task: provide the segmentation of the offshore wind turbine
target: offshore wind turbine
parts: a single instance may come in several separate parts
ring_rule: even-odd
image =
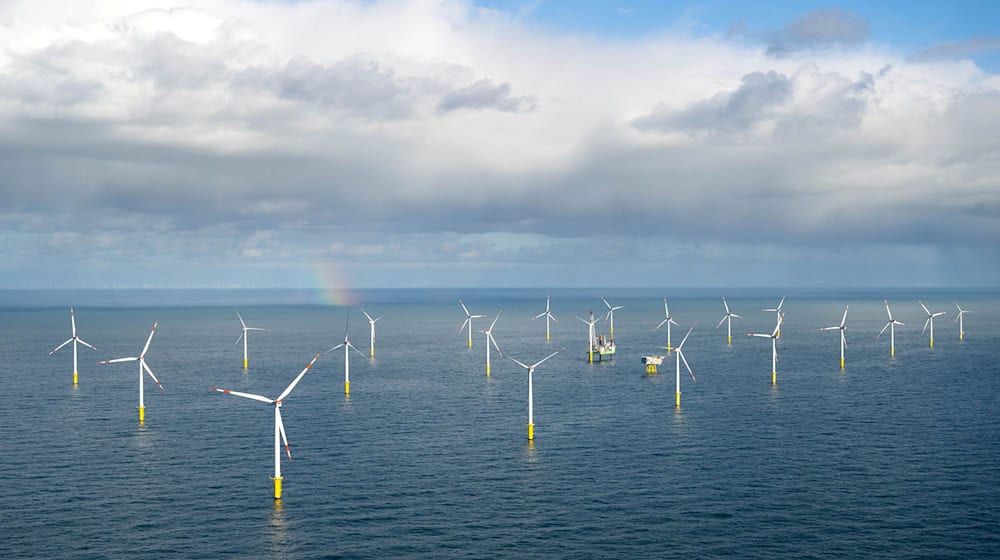
[[[884,299],[884,303],[888,316],[888,321],[880,332],[876,337],[877,338],[881,336],[888,327],[890,330],[890,356],[894,359],[894,327],[897,325],[903,326],[905,324],[894,319],[893,318],[887,300]]]
[[[667,329],[667,346],[665,348],[669,354],[672,350],[671,341],[671,324],[680,326],[672,318],[670,314],[666,298],[664,298],[665,319],[658,324],[653,330],[656,331],[666,323]]]
[[[955,304],[958,311],[955,321],[959,323],[960,331],[960,340],[964,340],[964,324],[963,317],[965,313],[972,312],[968,310],[963,310],[956,302]]]
[[[383,317],[381,316],[373,319],[363,308],[361,308],[362,312],[366,317],[369,323],[370,329],[370,358],[375,358],[375,351],[374,347],[375,341],[375,323]]]
[[[588,363],[593,363],[593,353],[596,335],[595,332],[595,325],[599,318],[595,319],[593,311],[590,311],[589,315],[590,319],[589,321],[574,315],[579,320],[588,325]]]
[[[845,305],[845,308],[842,320],[839,326],[832,326],[818,329],[822,331],[839,330],[840,332],[840,369],[844,369],[845,365],[845,358],[846,338],[845,334],[846,326],[846,318],[848,311],[849,305]]]
[[[921,332],[923,333],[927,328],[929,323],[930,327],[929,339],[930,347],[934,347],[934,318],[946,314],[944,311],[935,313],[930,312],[929,310],[923,302],[918,300],[918,302],[927,314],[927,318]]]
[[[784,314],[782,309],[783,303],[785,299],[785,296],[782,296],[780,301],[778,305],[774,308],[768,308],[762,309],[762,311],[771,312],[776,312],[776,323],[780,316]],[[780,328],[777,334],[778,338],[780,338]]]
[[[274,488],[274,500],[280,499],[282,494],[282,482],[280,458],[280,445],[282,440],[290,463],[292,459],[288,442],[280,411],[283,402],[319,357],[318,353],[300,373],[276,398],[272,399],[259,395],[211,387],[210,391],[218,392],[246,398],[274,405],[274,475],[272,479]]]
[[[675,401],[675,407],[679,409],[681,400],[680,379],[680,365],[682,360],[693,381],[696,383],[696,379],[687,361],[683,354],[682,349],[683,345],[694,328],[694,324],[685,336],[675,350],[675,380],[676,384]]]
[[[345,380],[345,395],[349,395],[350,389],[350,375],[349,377],[350,365],[349,350],[353,349],[356,352],[363,357],[365,356],[349,341],[349,314],[348,314],[344,340],[343,342],[331,348],[324,352],[325,354],[342,347],[344,348]]]
[[[780,314],[778,317],[778,322],[771,334],[763,333],[747,333],[748,336],[766,338],[770,338],[772,343],[772,385],[776,385],[776,365],[777,359],[776,342],[780,328],[784,315]]]
[[[726,312],[723,318],[721,319],[716,328],[718,329],[724,322],[728,322],[727,327],[727,344],[731,345],[731,322],[732,318],[741,318],[741,316],[736,314],[732,313],[729,308],[725,296],[723,296],[723,302]]]
[[[613,343],[614,338],[614,311],[621,309],[624,306],[612,306],[606,299],[602,297],[602,301],[604,302],[608,309],[607,314],[606,312],[605,321],[610,320],[609,336]]]
[[[549,321],[550,319],[558,323],[555,317],[551,314],[550,309],[550,297],[551,296],[547,295],[546,302],[546,307],[545,311],[533,317],[532,321],[533,320],[545,317],[546,321],[546,341],[550,340],[550,330]]]
[[[152,371],[146,363],[145,356],[149,348],[152,339],[157,329],[158,321],[154,321],[154,324],[143,349],[138,357],[130,357],[106,360],[97,363],[104,364],[134,361],[138,361],[138,375],[139,385],[138,392],[139,402],[138,411],[140,424],[144,423],[144,379],[143,375],[144,369],[160,389],[165,391],[165,389],[155,376]]]
[[[77,335],[76,328],[74,311],[72,306],[70,310],[71,320],[71,337],[51,351],[48,355],[52,355],[59,350],[71,342],[73,343],[73,385],[78,386],[78,350],[77,345],[81,344],[97,351],[96,347],[86,342]]]
[[[535,368],[564,349],[560,349],[537,362],[529,366],[512,357],[511,358],[514,362],[528,370],[528,440],[533,441],[534,428],[533,417],[533,375]]]
[[[489,328],[480,332],[484,333],[486,338],[486,376],[489,377],[491,371],[490,356],[491,352],[490,347],[491,342],[502,358],[502,352],[496,342],[492,334],[492,330],[503,311],[499,311]]]
[[[468,310],[463,301],[460,299],[460,303],[466,315],[466,319],[459,328],[459,332],[468,325],[468,347],[472,349],[472,320],[478,318],[484,318],[486,315],[472,315]]]
[[[248,369],[248,331],[265,331],[269,329],[248,327],[239,312],[235,311],[242,325],[242,331],[240,336],[234,344],[238,344],[242,338],[243,342],[243,368],[244,370]]]

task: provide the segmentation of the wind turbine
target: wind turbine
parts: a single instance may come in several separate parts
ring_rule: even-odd
[[[492,343],[502,358],[502,352],[496,342],[492,334],[492,330],[503,311],[499,311],[489,328],[480,332],[484,333],[486,338],[486,376],[489,377],[491,369],[490,358],[490,343]]]
[[[671,330],[670,326],[671,324],[680,326],[672,318],[670,315],[666,298],[664,298],[665,319],[658,324],[654,329],[655,332],[657,330],[666,323],[667,329],[667,346],[663,348],[665,348],[668,353],[672,351],[671,340]]]
[[[460,298],[460,303],[466,315],[466,319],[459,328],[459,333],[468,324],[468,347],[472,349],[472,320],[476,318],[484,318],[486,315],[472,315],[468,310],[463,301]]]
[[[781,314],[778,317],[778,322],[772,333],[769,334],[765,333],[747,333],[748,336],[766,338],[770,338],[772,343],[772,385],[776,385],[776,365],[777,359],[776,342],[782,321],[785,315]]]
[[[897,324],[903,327],[904,323],[893,319],[887,300],[883,299],[888,316],[888,321],[880,332],[876,337],[877,338],[881,336],[888,327],[890,330],[890,356],[894,358],[894,328]]]
[[[960,331],[960,340],[964,340],[964,324],[963,317],[965,313],[972,312],[968,310],[963,310],[956,302],[955,304],[958,311],[955,321],[959,323]]]
[[[272,399],[259,395],[211,387],[210,391],[218,392],[246,398],[274,405],[274,475],[272,479],[274,483],[274,500],[281,499],[282,489],[282,479],[280,465],[280,442],[284,441],[284,446],[290,462],[292,458],[280,411],[283,401],[291,392],[319,357],[318,353],[293,380],[280,395]]]
[[[596,320],[592,310],[589,314],[590,319],[589,321],[574,315],[574,317],[588,325],[588,363],[593,363],[593,358],[594,343],[596,338],[595,331],[595,325],[599,318]]]
[[[362,312],[366,317],[369,323],[370,327],[370,357],[373,358],[375,357],[375,352],[374,348],[375,340],[375,323],[383,317],[380,316],[374,319],[361,307]]]
[[[71,338],[66,341],[51,351],[48,355],[52,355],[59,350],[71,342],[73,343],[73,385],[78,386],[78,343],[95,350],[98,348],[86,342],[77,336],[74,312],[72,306],[70,311],[71,319]]]
[[[945,311],[934,313],[930,312],[929,310],[923,302],[918,300],[918,302],[927,314],[927,318],[921,332],[923,333],[927,328],[929,323],[930,327],[929,339],[930,347],[934,347],[934,318],[946,314]]]
[[[533,421],[533,375],[534,369],[550,358],[562,351],[564,349],[560,349],[532,365],[527,365],[512,357],[511,360],[528,370],[528,440],[533,441],[534,424]]]
[[[612,342],[614,339],[614,311],[623,308],[623,306],[612,306],[606,299],[602,297],[602,301],[604,302],[608,309],[607,314],[606,312],[605,320],[610,320],[610,327],[609,336]]]
[[[248,327],[239,312],[236,311],[237,314],[242,326],[242,331],[240,336],[234,344],[238,344],[242,338],[243,342],[243,351],[244,355],[243,360],[243,369],[248,369],[248,331],[265,331],[269,329]]]
[[[741,316],[736,314],[732,313],[729,308],[725,297],[723,295],[723,301],[726,312],[725,316],[721,319],[716,328],[719,328],[724,322],[728,322],[727,327],[727,344],[731,345],[731,322],[732,318],[741,318]]]
[[[845,334],[846,328],[846,318],[848,311],[849,305],[845,305],[845,310],[840,325],[822,328],[818,329],[822,331],[839,330],[840,332],[840,369],[844,369],[845,365],[845,359],[844,357],[846,345],[846,338]]]
[[[352,349],[364,358],[363,353],[352,344],[349,339],[349,314],[348,314],[344,340],[343,342],[322,353],[328,353],[342,347],[344,348],[345,380],[345,395],[349,395],[350,389],[350,380],[349,373],[350,367],[349,350]]]
[[[774,308],[768,308],[762,309],[762,311],[771,312],[776,312],[776,321],[783,313],[782,306],[786,296],[782,296],[781,300],[780,300],[778,305]],[[777,334],[778,338],[780,338],[780,328]]]
[[[696,379],[682,352],[682,347],[695,326],[692,326],[676,349],[675,355],[676,375],[675,379],[676,383],[675,404],[676,408],[680,408],[681,395],[680,386],[680,366],[682,360],[694,382],[696,383]]]
[[[157,329],[158,321],[154,321],[154,324],[143,349],[138,357],[130,357],[106,360],[97,363],[104,364],[134,361],[138,361],[138,371],[139,387],[138,391],[139,401],[138,411],[140,424],[144,423],[144,385],[143,370],[147,373],[161,390],[165,390],[146,363],[145,356],[149,348],[152,339]]]
[[[538,319],[544,317],[545,317],[546,321],[546,341],[550,340],[549,319],[558,323],[555,317],[551,314],[550,309],[550,297],[551,296],[547,295],[546,302],[546,309],[544,312],[534,316],[532,320]]]

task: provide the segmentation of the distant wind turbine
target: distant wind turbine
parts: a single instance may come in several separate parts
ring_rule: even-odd
[[[777,357],[776,342],[782,321],[783,321],[784,316],[783,314],[778,316],[778,322],[771,334],[763,333],[747,333],[748,336],[766,338],[770,338],[772,343],[772,385],[776,384],[776,367]]]
[[[776,312],[776,323],[778,318],[784,314],[782,308],[784,300],[785,300],[785,296],[782,296],[780,301],[778,305],[774,308],[768,308],[762,309],[762,311],[771,312]],[[777,333],[777,337],[780,338],[780,328]]]
[[[349,395],[350,391],[350,378],[349,374],[350,368],[350,364],[349,351],[352,349],[364,358],[363,353],[352,344],[349,339],[349,315],[348,313],[347,322],[347,326],[345,329],[345,336],[343,342],[325,351],[324,354],[343,347],[344,349],[345,379],[345,395]]]
[[[78,352],[77,345],[81,344],[94,350],[98,350],[96,347],[86,342],[77,335],[76,328],[74,311],[72,306],[70,310],[71,320],[71,337],[51,351],[48,355],[52,355],[59,350],[71,342],[73,343],[73,385],[78,386]]]
[[[466,315],[466,319],[459,328],[459,332],[468,325],[468,347],[472,349],[472,320],[478,318],[484,318],[486,315],[472,315],[468,310],[463,301],[460,299],[460,303]]]
[[[374,319],[361,307],[362,312],[366,317],[369,323],[370,327],[370,358],[375,358],[375,351],[374,347],[375,341],[375,323],[383,317],[380,316]]]
[[[595,325],[599,318],[595,319],[593,311],[590,311],[589,315],[590,319],[589,321],[574,315],[580,321],[588,325],[588,363],[593,363],[593,354],[596,336],[595,329]]]
[[[546,303],[546,307],[545,311],[535,316],[534,316],[532,320],[538,319],[544,317],[546,320],[546,341],[550,340],[550,330],[549,321],[550,319],[558,323],[555,317],[551,314],[550,309],[550,298],[547,294]]]
[[[242,331],[240,336],[234,344],[238,344],[242,338],[243,344],[243,369],[248,369],[248,331],[265,331],[269,329],[248,327],[239,312],[235,311],[242,325]]]
[[[680,365],[682,360],[694,383],[696,383],[696,379],[682,351],[683,346],[694,327],[694,324],[685,336],[675,350],[675,380],[676,384],[675,403],[675,407],[679,409],[681,400],[680,379]]]
[[[106,360],[97,363],[102,364],[136,361],[138,362],[138,373],[139,387],[138,391],[139,401],[138,411],[140,424],[144,423],[144,382],[143,372],[147,373],[161,390],[165,390],[145,361],[145,357],[157,328],[158,321],[154,321],[154,324],[143,349],[138,357],[130,357]]]
[[[665,319],[658,324],[653,330],[656,331],[666,323],[667,329],[667,346],[665,348],[669,354],[672,350],[671,341],[671,324],[678,325],[673,319],[670,314],[666,298],[664,298]]]
[[[905,324],[894,319],[893,318],[887,300],[884,299],[884,304],[887,312],[888,320],[884,327],[876,337],[877,338],[881,336],[887,328],[890,330],[890,354],[891,358],[894,358],[894,327],[897,325],[902,326]]]
[[[934,347],[934,318],[946,314],[944,311],[935,313],[930,312],[929,310],[923,302],[918,300],[918,302],[927,314],[927,318],[921,332],[923,333],[930,324],[929,343],[930,347]]]
[[[845,304],[845,308],[842,320],[839,326],[831,326],[818,329],[822,331],[839,330],[840,332],[840,369],[844,369],[845,365],[845,360],[846,338],[845,334],[846,326],[846,318],[849,306]]]
[[[486,338],[486,376],[489,377],[491,372],[490,356],[491,352],[490,347],[491,342],[502,358],[502,352],[496,342],[492,334],[492,330],[503,311],[499,311],[489,328],[480,332],[484,333]]]
[[[513,357],[509,358],[519,365],[528,370],[528,440],[533,441],[534,428],[533,417],[533,375],[534,369],[563,350],[561,349],[531,365],[524,364]]]
[[[965,313],[970,313],[971,311],[967,310],[963,310],[956,302],[955,304],[958,311],[955,321],[959,323],[960,331],[960,340],[964,340],[964,324],[963,317]]]
[[[606,299],[602,297],[602,301],[604,302],[608,309],[607,314],[606,312],[605,320],[610,322],[609,331],[609,336],[612,342],[614,339],[614,311],[618,310],[623,308],[623,306],[612,306]]]
[[[723,296],[723,301],[726,313],[722,319],[721,319],[716,328],[718,329],[725,322],[727,322],[727,344],[731,345],[731,322],[732,318],[741,318],[741,316],[733,313],[729,310],[728,304],[725,297]]]

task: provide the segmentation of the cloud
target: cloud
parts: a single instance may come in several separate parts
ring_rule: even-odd
[[[530,97],[513,97],[510,93],[511,86],[507,83],[497,84],[488,79],[483,79],[461,88],[452,91],[446,94],[438,105],[437,110],[443,113],[464,109],[476,110],[491,109],[503,112],[515,113],[529,111],[535,108],[535,103]]]
[[[803,51],[813,51],[832,48],[854,47],[862,44],[867,40],[869,33],[869,24],[856,14],[838,9],[830,9],[811,12],[786,24],[782,29],[772,34],[767,40],[767,53],[772,56],[780,57]]]
[[[928,62],[970,57],[974,55],[1000,50],[1000,37],[994,36],[978,37],[962,41],[935,44],[912,54],[908,59],[913,62]]]
[[[300,264],[332,261],[356,266],[358,278],[385,286],[405,278],[421,284],[483,278],[475,270],[503,273],[513,284],[524,278],[520,264],[542,271],[536,281],[615,282],[618,270],[641,273],[642,263],[672,258],[684,246],[701,283],[719,269],[714,259],[740,257],[743,263],[772,257],[780,248],[796,255],[866,255],[873,239],[893,255],[931,255],[959,248],[994,264],[1000,168],[998,78],[963,60],[918,65],[888,50],[826,48],[860,44],[867,32],[821,32],[807,23],[827,12],[788,24],[781,57],[718,37],[661,35],[632,40],[567,37],[459,2],[357,2],[261,3],[217,0],[210,10],[146,10],[144,6],[74,3],[57,17],[28,3],[0,5],[7,49],[0,53],[0,230],[5,238],[5,282],[78,274],[93,286],[112,268],[134,270],[133,283],[148,282],[142,270],[167,273],[174,283],[239,283],[250,267],[259,278],[301,278]],[[603,254],[618,264],[593,275],[579,275],[580,254]],[[1000,264],[966,276],[1000,280]]]

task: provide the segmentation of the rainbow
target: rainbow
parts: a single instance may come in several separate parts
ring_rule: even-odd
[[[316,284],[316,289],[320,300],[329,305],[338,306],[348,306],[355,305],[359,298],[350,288],[350,284],[340,266],[334,262],[316,263],[314,277]]]

